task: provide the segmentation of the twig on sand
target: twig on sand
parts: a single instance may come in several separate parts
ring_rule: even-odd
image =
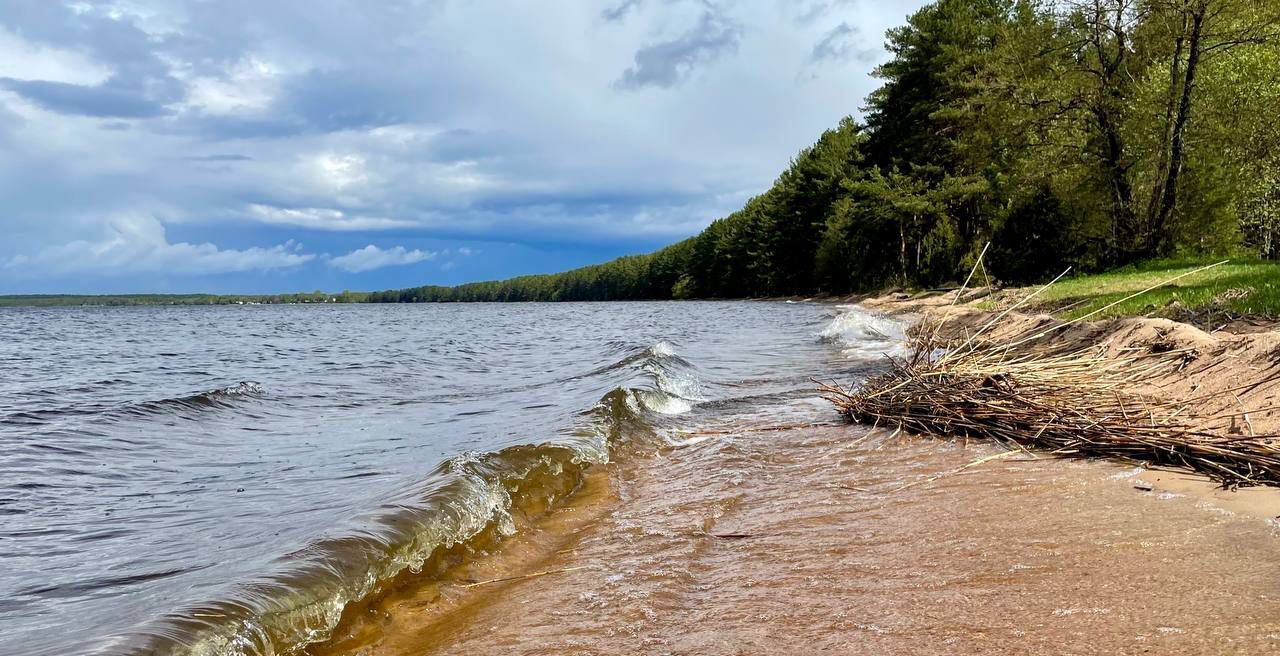
[[[755,537],[755,534],[745,533],[707,533],[708,536],[720,539],[745,539]]]
[[[589,566],[577,566],[536,572],[522,575],[498,578],[487,580],[462,584],[461,587],[470,588],[497,583],[529,579],[555,574],[576,571],[585,569],[589,569]]]
[[[745,427],[737,429],[714,429],[690,431],[680,431],[681,436],[701,436],[732,435],[765,432],[777,432],[818,427],[829,427],[838,425],[831,422],[803,422],[801,423],[770,425],[751,427]]]
[[[934,482],[948,476],[960,473],[973,467],[992,461],[1005,458],[1014,455],[1021,455],[1021,451],[1010,450],[976,459],[960,467],[923,479],[907,483],[888,491],[888,493],[896,493],[916,486]]]
[[[1238,395],[1232,392],[1232,396],[1241,410],[1240,414],[1249,432],[1249,437],[1256,437],[1256,435],[1252,423],[1250,419],[1249,412],[1245,410],[1244,406]]]

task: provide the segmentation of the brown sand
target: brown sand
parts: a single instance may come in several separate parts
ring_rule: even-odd
[[[1279,390],[1277,383],[1250,386],[1280,366],[1280,331],[1211,334],[1186,324],[1158,318],[1131,317],[1075,324],[1055,331],[1027,345],[1062,353],[1100,344],[1110,356],[1146,352],[1183,352],[1166,367],[1153,372],[1148,379],[1150,393],[1184,400],[1213,395],[1214,401],[1198,406],[1204,413],[1240,415],[1209,428],[1229,434],[1280,434],[1280,408],[1276,403]],[[921,299],[902,299],[890,296],[864,300],[863,306],[890,314],[908,314],[927,322],[947,321],[942,325],[947,334],[958,336],[976,333],[996,315],[964,304],[952,306],[953,293]],[[1032,315],[1013,312],[999,320],[985,335],[985,339],[999,343],[1048,330],[1061,322],[1046,314]]]
[[[1227,492],[1194,475],[1101,462],[1016,457],[978,462],[999,452],[989,445],[929,440],[851,426],[756,432],[746,425],[695,445],[596,469],[574,501],[532,521],[494,554],[478,554],[443,581],[408,586],[345,623],[339,640],[312,652],[375,655],[444,654],[776,654],[794,650],[838,654],[1247,654],[1280,652],[1280,494],[1270,488]],[[1237,387],[1276,363],[1277,335],[1213,335],[1158,320],[1127,320],[1068,329],[1055,347],[1104,341],[1110,350],[1194,347],[1197,356],[1159,373],[1154,386],[1171,395]],[[1276,431],[1275,390],[1242,390],[1238,404],[1251,410],[1250,420],[1227,430]],[[985,315],[964,307],[953,321],[959,331],[981,324]],[[1001,329],[1010,335],[1047,318],[1021,315]],[[928,307],[883,304],[883,309],[936,313]]]
[[[1265,653],[1280,649],[1280,542],[1276,523],[1166,488],[1166,475],[1098,462],[1047,460],[994,461],[956,473],[960,466],[996,452],[987,445],[964,446],[882,433],[853,445],[849,427],[784,431],[765,438],[724,438],[666,455],[659,466],[614,471],[615,494],[590,489],[587,502],[558,512],[527,536],[458,578],[483,580],[536,572],[579,569],[466,589],[452,583],[407,594],[377,609],[378,634],[364,642],[362,654],[774,654],[800,647],[821,654],[1101,654],[1157,652],[1187,654]],[[895,492],[904,483],[941,476],[935,481]],[[1138,481],[1154,483],[1151,493],[1134,488]]]

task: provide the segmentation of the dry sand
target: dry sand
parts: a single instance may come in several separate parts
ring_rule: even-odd
[[[1192,403],[1205,414],[1238,414],[1211,427],[1225,434],[1252,435],[1280,435],[1280,387],[1274,384],[1256,384],[1280,367],[1280,326],[1243,321],[1241,331],[1226,330],[1210,333],[1190,325],[1161,318],[1130,317],[1084,322],[1052,331],[1062,322],[1046,314],[1025,314],[1014,311],[1003,316],[986,333],[987,339],[998,342],[1050,331],[1035,343],[1041,349],[1067,352],[1097,345],[1114,357],[1137,352],[1186,352],[1165,367],[1151,373],[1146,390],[1153,395],[1180,399],[1211,398],[1209,402]],[[956,302],[957,292],[914,298],[902,293],[859,299],[862,307],[922,324],[939,322],[953,336],[976,334],[998,317],[997,313],[972,307],[987,296],[982,289],[968,291]],[[1180,494],[1190,494],[1224,508],[1262,518],[1280,518],[1280,490],[1269,488],[1226,490],[1201,475],[1176,470],[1154,470],[1143,478],[1157,489]]]
[[[1148,389],[1151,393],[1179,399],[1214,397],[1212,403],[1196,406],[1206,414],[1241,414],[1212,429],[1229,434],[1280,434],[1280,408],[1277,404],[1277,383],[1259,384],[1280,366],[1280,330],[1244,333],[1219,332],[1212,334],[1187,324],[1159,318],[1130,317],[1080,323],[1054,330],[1062,322],[1049,315],[1012,312],[999,319],[983,337],[996,343],[1048,331],[1047,335],[1030,344],[1047,351],[1069,352],[1096,345],[1103,347],[1108,355],[1118,356],[1141,352],[1182,352],[1165,367],[1150,373]],[[888,314],[907,315],[927,323],[945,320],[944,330],[953,335],[975,334],[997,315],[965,304],[952,305],[955,292],[921,299],[905,299],[895,295],[864,299],[862,306]],[[967,294],[968,299],[981,299],[981,292]]]

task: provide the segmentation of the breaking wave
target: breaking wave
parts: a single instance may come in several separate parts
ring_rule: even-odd
[[[254,381],[241,381],[236,384],[183,396],[153,401],[147,401],[128,405],[120,411],[124,414],[140,415],[155,414],[176,411],[195,411],[230,407],[242,399],[260,397],[266,393],[262,384]]]
[[[0,418],[0,423],[37,425],[72,417],[95,417],[110,421],[118,419],[202,412],[209,410],[230,408],[244,400],[263,397],[266,393],[265,389],[260,383],[253,381],[242,381],[232,385],[164,399],[105,404],[101,403],[90,403],[32,410],[10,414]]]
[[[887,356],[901,356],[907,353],[906,325],[882,314],[874,313],[855,305],[839,306],[839,312],[818,335],[821,340],[839,346],[846,357],[850,359],[875,359]]]
[[[269,655],[294,653],[306,645],[328,639],[348,607],[370,599],[394,585],[400,577],[439,577],[466,551],[489,546],[515,533],[517,514],[550,506],[578,489],[589,466],[606,463],[628,445],[659,441],[656,425],[662,416],[686,412],[704,399],[695,366],[677,354],[673,345],[662,342],[630,353],[618,361],[576,378],[599,377],[605,385],[621,375],[627,383],[609,388],[594,405],[570,420],[565,431],[540,443],[515,446],[491,452],[468,452],[443,461],[421,482],[385,501],[378,510],[358,518],[359,532],[318,540],[283,558],[281,568],[271,576],[236,588],[227,598],[196,607],[181,609],[136,632],[120,636],[103,651],[141,654],[168,653],[196,656]],[[258,383],[246,383],[158,403],[198,407],[214,406],[264,391]]]

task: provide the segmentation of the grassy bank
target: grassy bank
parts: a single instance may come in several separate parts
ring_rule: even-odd
[[[1155,315],[1184,320],[1205,317],[1219,319],[1241,317],[1280,318],[1280,262],[1244,259],[1235,259],[1218,267],[1188,276],[1120,303],[1100,313],[1098,317]],[[1218,261],[1211,259],[1175,259],[1151,261],[1102,273],[1065,278],[1046,289],[1033,302],[1029,309],[1051,312],[1063,319],[1070,319],[1085,315],[1150,287]],[[996,302],[1025,296],[1027,289],[1005,291]]]

